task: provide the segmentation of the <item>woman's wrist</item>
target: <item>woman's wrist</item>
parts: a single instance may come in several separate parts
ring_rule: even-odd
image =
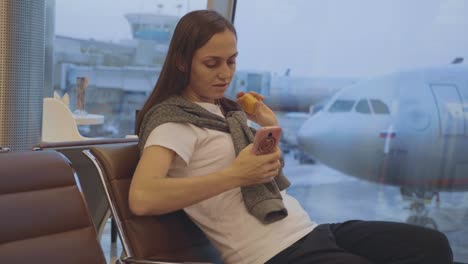
[[[236,188],[241,186],[244,184],[243,183],[240,177],[236,177],[234,172],[232,171],[231,167],[229,167],[224,169],[218,173],[221,177],[223,180],[223,184],[227,184],[228,187],[226,188],[231,189]]]
[[[263,127],[270,126],[278,126],[278,124],[277,120],[273,120],[275,121],[262,122],[262,124],[258,124]]]

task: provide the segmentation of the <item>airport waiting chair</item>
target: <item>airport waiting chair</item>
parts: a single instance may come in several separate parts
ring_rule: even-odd
[[[14,264],[35,263],[62,264],[102,264],[106,263],[101,247],[96,237],[96,233],[82,195],[75,181],[74,172],[68,160],[58,152],[52,151],[21,151],[19,152],[0,153],[0,216],[0,257],[2,263]]]
[[[82,151],[94,146],[115,145],[129,143],[138,141],[137,138],[104,138],[102,139],[87,140],[81,141],[47,142],[42,142],[33,148],[35,150],[54,150],[59,152],[65,156],[69,160],[70,160],[79,180],[79,184],[83,193],[91,216],[99,237],[100,238],[110,215],[110,209],[99,174],[91,160],[85,155]],[[116,242],[117,235],[117,231],[115,227],[114,221],[112,221],[111,230],[111,241],[112,243]]]
[[[84,152],[94,162],[101,176],[114,219],[115,219],[126,257],[120,259],[121,263],[138,263],[135,261],[149,261],[141,263],[221,263],[218,252],[213,247],[201,231],[188,217],[182,210],[172,213],[159,216],[136,216],[131,213],[128,202],[128,196],[131,179],[139,159],[137,143],[130,143],[125,145],[94,147]]]

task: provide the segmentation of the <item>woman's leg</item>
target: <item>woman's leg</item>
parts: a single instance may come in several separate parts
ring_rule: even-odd
[[[337,245],[328,225],[320,225],[306,236],[265,263],[268,264],[285,264],[287,263],[296,264],[374,264],[363,257],[349,253],[342,249]]]
[[[329,227],[335,238],[338,245],[346,251],[355,254],[362,256],[371,261],[376,263],[387,264],[449,264],[453,263],[453,255],[447,239],[444,234],[438,231],[418,226],[401,223],[391,222],[367,221],[349,221],[338,224],[330,224]]]

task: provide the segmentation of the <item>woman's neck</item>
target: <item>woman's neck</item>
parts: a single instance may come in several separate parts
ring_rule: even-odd
[[[182,97],[183,97],[188,100],[194,102],[208,103],[215,104],[217,100],[209,98],[200,96],[196,94],[188,92],[184,92],[183,94],[182,92]]]

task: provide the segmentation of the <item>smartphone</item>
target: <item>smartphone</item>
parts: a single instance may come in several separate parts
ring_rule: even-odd
[[[282,130],[280,126],[268,126],[266,127],[261,127],[256,133],[253,145],[252,152],[253,154],[260,155],[267,154],[275,152],[277,146],[279,142]]]

